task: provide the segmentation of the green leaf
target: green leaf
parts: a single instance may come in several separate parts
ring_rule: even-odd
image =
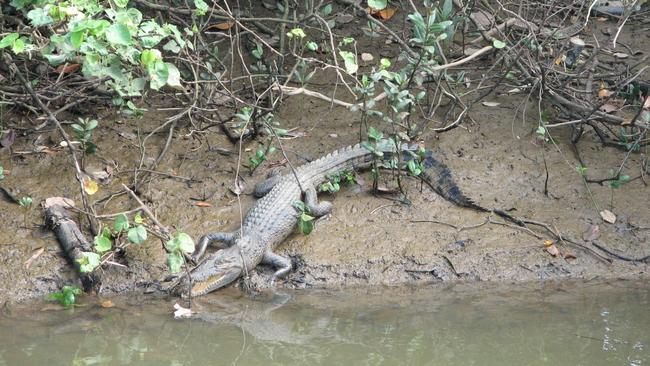
[[[99,266],[100,262],[100,255],[96,253],[92,252],[82,252],[83,257],[76,260],[80,265],[80,271],[84,273],[92,272],[93,270]]]
[[[129,0],[113,0],[114,3],[120,8],[125,8],[128,4]]]
[[[301,212],[305,212],[307,211],[307,207],[303,201],[298,200],[294,202],[292,204],[297,210]]]
[[[0,49],[3,48],[13,45],[14,41],[19,38],[19,34],[17,33],[11,33],[1,39],[0,42]]]
[[[383,137],[383,133],[380,132],[375,129],[374,127],[370,126],[368,130],[368,137],[373,140],[378,141],[382,139]]]
[[[16,54],[20,54],[21,53],[25,50],[26,46],[25,42],[24,42],[23,38],[19,38],[13,43],[12,48],[12,52]]]
[[[35,8],[27,13],[27,18],[29,18],[32,26],[37,27],[53,23],[53,18],[49,15],[49,11],[44,8]]]
[[[385,58],[381,58],[380,61],[380,68],[383,70],[387,69],[391,66],[391,62],[389,59]]]
[[[193,253],[195,249],[195,245],[192,238],[188,235],[188,234],[180,232],[176,237],[179,243],[179,249],[184,252],[187,253]]]
[[[167,67],[168,73],[167,81],[167,85],[173,88],[182,90],[183,88],[180,81],[180,73],[176,66],[174,64],[170,63],[164,63]]]
[[[98,253],[103,253],[112,249],[112,244],[110,239],[105,236],[101,235],[102,236],[95,236],[94,241],[95,246],[94,247],[95,251],[100,252]]]
[[[506,43],[497,39],[493,39],[493,47],[497,49],[500,49],[505,47],[506,45]]]
[[[129,240],[130,241],[135,244],[142,244],[147,238],[147,232],[144,226],[140,225],[137,226],[128,230],[128,234],[127,236]]]
[[[314,217],[311,216],[305,213],[302,213],[298,223],[299,231],[304,235],[308,235],[313,231],[314,225]]]
[[[85,36],[86,31],[84,30],[80,30],[82,31],[71,32],[70,35],[70,43],[73,47],[75,49],[79,49],[81,46]]]
[[[301,39],[305,37],[306,35],[306,34],[302,28],[294,28],[286,34],[290,38],[297,37],[295,38]]]
[[[327,5],[321,8],[319,12],[321,16],[325,17],[331,14],[332,10],[332,6],[331,4],[327,4]]]
[[[368,0],[368,6],[375,9],[380,10],[385,9],[387,6],[388,0]]]
[[[181,269],[184,263],[184,259],[182,255],[176,251],[167,254],[167,260],[170,271],[173,274],[180,272]]]
[[[541,126],[538,126],[538,129],[536,131],[537,134],[543,136],[546,134],[546,130],[545,127]]]
[[[169,71],[168,64],[163,62],[159,60],[155,62],[153,67],[149,68],[150,83],[150,87],[155,90],[158,90],[166,84],[169,77]]]
[[[98,121],[95,119],[89,119],[85,125],[85,130],[87,131],[91,131],[95,129],[98,125]]]
[[[315,51],[319,48],[318,47],[317,43],[313,42],[314,41],[310,41],[306,43],[306,48],[311,51]]]
[[[194,0],[194,4],[196,8],[196,14],[200,16],[204,15],[208,12],[209,8],[205,1],[201,0]]]
[[[110,26],[106,31],[106,38],[109,43],[114,46],[118,45],[127,46],[132,45],[132,36],[130,31],[128,27],[124,24],[119,23],[115,23]]]
[[[358,66],[357,64],[355,55],[351,52],[347,51],[343,51],[339,50],[339,55],[343,58],[345,66],[346,71],[350,74],[354,74],[358,70]]]
[[[129,225],[128,218],[125,214],[121,214],[116,217],[114,224],[114,228],[117,233],[119,233],[125,231],[129,229]]]
[[[137,224],[142,224],[144,221],[140,213],[136,213],[134,217],[134,222]]]
[[[161,60],[162,56],[160,51],[156,49],[146,49],[144,50],[143,50],[140,56],[140,61],[146,68],[153,67],[155,62]]]

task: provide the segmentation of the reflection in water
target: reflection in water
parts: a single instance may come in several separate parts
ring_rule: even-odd
[[[413,289],[376,289],[348,291],[308,291],[270,294],[257,298],[246,297],[233,290],[222,291],[196,300],[193,308],[200,312],[194,320],[172,320],[170,302],[129,298],[113,308],[104,309],[92,304],[69,311],[40,310],[36,307],[6,309],[0,320],[0,365],[278,365],[330,364],[359,365],[650,365],[650,318],[647,313],[650,302],[650,285],[631,281],[611,284],[532,285],[527,288],[490,285],[466,285]]]

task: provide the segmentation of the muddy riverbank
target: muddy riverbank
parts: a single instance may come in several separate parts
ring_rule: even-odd
[[[450,167],[461,189],[483,206],[511,210],[510,214],[543,222],[579,244],[555,243],[560,252],[554,257],[545,248],[547,237],[539,238],[495,216],[454,206],[412,179],[405,180],[410,206],[371,193],[371,177],[361,172],[358,185],[345,187],[336,195],[320,197],[334,201],[333,214],[317,222],[315,231],[307,237],[294,233],[278,251],[292,258],[295,269],[279,286],[294,288],[413,284],[440,281],[524,281],[569,278],[647,278],[648,264],[615,259],[582,238],[592,225],[598,226],[599,235],[594,242],[624,257],[639,258],[650,254],[650,210],[647,203],[648,189],[641,178],[632,180],[614,192],[606,185],[590,184],[591,197],[575,168],[578,164],[566,143],[568,130],[553,130],[558,145],[536,143],[533,124],[512,117],[519,99],[501,96],[498,108],[478,107],[472,115],[475,122],[438,136],[424,134],[426,146],[434,149],[438,158]],[[52,234],[41,226],[43,222],[39,203],[49,196],[66,196],[80,201],[68,152],[60,147],[56,131],[21,136],[13,147],[13,159],[4,151],[0,156],[7,177],[1,184],[8,189],[34,198],[34,205],[29,211],[5,200],[0,201],[0,260],[4,264],[0,276],[0,300],[37,298],[77,280]],[[202,134],[200,140],[187,125],[177,130],[170,149],[151,181],[142,188],[141,195],[161,221],[175,229],[189,233],[195,240],[208,231],[234,230],[239,224],[240,208],[232,189],[238,160],[237,151],[217,129]],[[282,140],[288,156],[296,164],[358,141],[358,117],[348,111],[298,95],[287,102],[276,119],[301,137]],[[129,182],[140,155],[137,141],[138,131],[149,131],[165,116],[151,111],[144,120],[109,117],[101,121],[97,132],[98,154],[88,160],[89,171],[111,171],[92,200],[100,200],[119,190],[120,184]],[[130,246],[116,261],[126,266],[106,266],[102,271],[104,294],[138,291],[167,274],[162,242],[153,237],[141,246]],[[602,147],[593,136],[586,136],[580,146],[591,177],[605,177],[621,162],[626,152]],[[277,152],[253,176],[243,173],[247,193],[241,196],[241,208],[244,214],[254,201],[249,193],[254,183],[262,179],[270,167],[279,164],[283,156]],[[102,214],[129,210],[137,205],[122,194],[97,207]],[[645,152],[631,154],[626,163],[629,176],[637,176]],[[264,288],[271,270],[259,267],[252,275],[252,282]],[[593,202],[601,209],[607,208],[618,216],[615,224],[603,222]],[[159,135],[147,145],[156,155],[166,136]],[[257,142],[244,145],[244,160],[257,148]],[[544,158],[548,167],[548,195],[543,194],[546,177]],[[196,206],[197,199],[209,203],[211,207]],[[46,146],[42,152],[33,153],[37,146]],[[34,260],[25,262],[44,248]]]

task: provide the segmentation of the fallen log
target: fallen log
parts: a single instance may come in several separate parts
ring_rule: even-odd
[[[79,260],[84,258],[83,252],[91,252],[92,248],[91,244],[79,228],[77,224],[72,218],[67,208],[74,207],[74,202],[69,199],[61,197],[52,197],[45,200],[43,206],[45,214],[46,225],[54,232],[68,260],[71,261],[78,274],[85,292],[98,292],[101,285],[101,279],[98,273],[94,272],[81,272]]]

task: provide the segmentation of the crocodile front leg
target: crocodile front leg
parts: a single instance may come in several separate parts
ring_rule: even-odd
[[[275,185],[282,179],[282,175],[276,170],[273,170],[267,174],[267,179],[264,180],[256,184],[253,192],[255,197],[260,198],[262,197],[272,190]]]
[[[214,242],[222,244],[217,249],[224,249],[229,247],[234,244],[238,234],[238,232],[215,232],[213,233],[209,233],[203,236],[200,241],[195,251],[192,255],[192,259],[195,263],[203,256],[208,245]]]
[[[332,203],[328,201],[322,201],[318,202],[317,193],[314,187],[309,187],[305,189],[305,203],[310,211],[310,213],[316,217],[320,217],[326,215],[330,213],[332,209]]]
[[[269,265],[276,269],[276,270],[272,276],[271,283],[274,284],[277,278],[282,278],[292,269],[291,262],[289,259],[276,254],[269,250],[264,255],[261,262],[263,264]]]

